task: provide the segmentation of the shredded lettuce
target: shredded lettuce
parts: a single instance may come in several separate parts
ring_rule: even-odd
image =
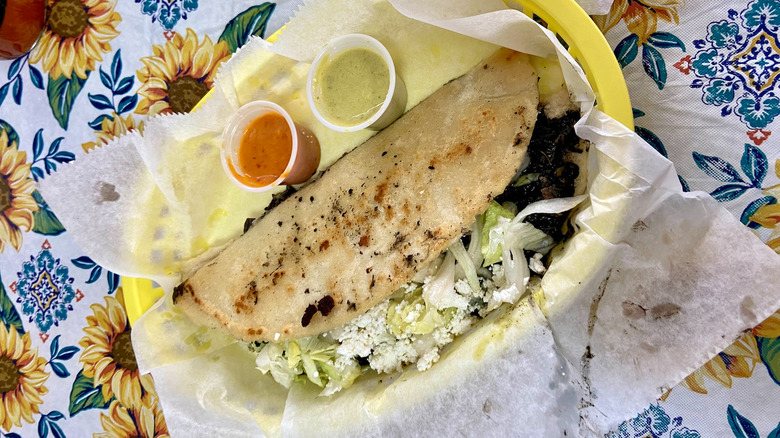
[[[580,195],[580,196],[565,198],[557,198],[541,200],[528,205],[519,213],[515,216],[514,221],[521,222],[528,216],[532,214],[549,213],[561,213],[570,210],[574,208],[587,198],[587,195]]]
[[[524,250],[529,250],[546,253],[555,243],[553,238],[535,227],[531,224],[523,222],[510,221],[501,217],[498,226],[494,228],[494,231],[501,230],[501,234],[495,233],[499,236],[503,237],[503,241],[500,241],[511,248],[509,249]]]
[[[265,374],[270,373],[274,380],[287,388],[290,388],[297,375],[301,374],[294,368],[290,368],[288,362],[284,356],[285,348],[283,344],[271,343],[267,343],[257,355],[256,360],[256,367]]]
[[[525,174],[520,176],[513,185],[515,187],[519,187],[534,182],[538,180],[540,175],[539,173],[528,173],[530,174]]]
[[[587,197],[585,195],[571,198],[560,198],[538,201],[531,204],[525,208],[510,221],[501,217],[494,230],[501,229],[501,233],[496,233],[496,237],[503,237],[503,246],[502,250],[503,266],[507,284],[516,284],[521,294],[524,292],[530,278],[530,272],[529,263],[524,254],[524,249],[544,253],[550,250],[555,243],[552,238],[532,225],[522,221],[529,215],[540,213],[560,213],[573,209]]]
[[[351,367],[339,367],[335,366],[336,349],[339,345],[334,341],[325,340],[318,336],[313,336],[279,343],[269,343],[262,348],[256,357],[256,366],[262,373],[270,373],[274,379],[285,387],[289,388],[298,376],[305,375],[309,381],[322,388],[329,384],[331,390],[348,386],[360,373],[356,364]]]
[[[320,364],[334,361],[337,343],[327,342],[316,336],[299,339],[298,341],[292,340],[287,342],[288,346],[287,356],[291,368],[297,367],[299,362],[301,364],[309,381],[323,388],[327,381],[321,373],[321,369]]]
[[[433,275],[437,272],[443,261],[445,257],[444,254],[441,254],[432,262],[417,272],[410,282],[421,284],[425,282],[425,279]]]
[[[482,265],[484,258],[482,251],[482,240],[484,220],[483,215],[477,215],[475,223],[472,225],[471,230],[469,246],[467,251],[472,260],[473,266],[478,267]]]
[[[387,313],[387,322],[393,334],[397,336],[404,334],[409,334],[422,335],[430,333],[444,322],[442,315],[432,306],[427,304],[423,296],[422,287],[419,287],[414,290],[405,294],[401,300],[391,300]]]
[[[481,266],[486,267],[500,261],[502,252],[500,242],[503,238],[503,233],[501,229],[496,229],[500,218],[511,220],[515,215],[508,209],[494,201],[492,201],[483,216],[481,251],[484,258],[484,262]]]
[[[328,362],[319,363],[322,369],[328,377],[329,379],[323,390],[320,394],[322,396],[328,396],[352,385],[352,384],[361,374],[361,367],[354,361],[350,361],[349,365],[342,367],[332,365]]]
[[[524,292],[530,278],[530,269],[523,250],[522,244],[510,240],[505,242],[502,251],[502,264],[507,285],[513,286],[517,286],[517,295],[520,296]]]
[[[455,258],[453,254],[448,251],[443,261],[436,272],[423,286],[423,290],[422,295],[426,303],[437,309],[444,309],[450,307],[456,307],[461,308],[467,305],[468,299],[455,291]]]
[[[470,257],[461,240],[458,240],[450,246],[449,250],[455,258],[458,265],[463,272],[466,279],[473,291],[477,291],[480,289],[480,285],[475,266],[471,257]]]

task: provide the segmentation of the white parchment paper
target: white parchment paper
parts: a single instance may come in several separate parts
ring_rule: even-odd
[[[583,10],[590,15],[605,15],[609,12],[611,7],[614,2],[611,0],[576,0],[579,5]]]
[[[386,43],[409,87],[410,108],[450,79],[460,75],[500,45],[560,62],[568,89],[585,114],[576,131],[592,143],[589,159],[589,200],[575,220],[579,231],[556,255],[534,296],[492,315],[446,350],[439,363],[425,373],[409,370],[400,375],[369,377],[331,398],[317,397],[318,390],[301,384],[287,391],[252,368],[253,355],[222,333],[196,326],[172,306],[168,295],[133,327],[133,339],[140,368],[153,373],[171,434],[175,436],[319,436],[325,433],[342,436],[450,435],[599,436],[632,415],[779,307],[780,259],[706,194],[682,194],[673,165],[625,127],[592,107],[593,94],[581,70],[553,35],[499,1],[338,0],[306,3],[274,45],[253,39],[221,69],[213,94],[201,109],[188,115],[158,117],[149,122],[143,135],[130,134],[85,156],[43,181],[40,189],[71,234],[93,259],[117,273],[155,278],[170,291],[186,261],[239,235],[245,218],[259,215],[271,195],[244,193],[231,185],[219,166],[219,135],[228,117],[243,103],[260,98],[276,100],[317,135],[323,147],[323,168],[366,139],[371,133],[336,134],[316,123],[307,108],[302,88],[309,61],[330,38],[352,32],[370,33]],[[113,222],[94,224],[92,217],[113,217]],[[83,193],[76,200],[64,193]]]

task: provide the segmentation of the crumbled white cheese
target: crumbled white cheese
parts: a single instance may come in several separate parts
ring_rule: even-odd
[[[501,302],[508,303],[513,303],[519,296],[520,292],[515,284],[513,284],[508,287],[498,290],[493,293],[493,297],[497,300]]]
[[[338,333],[331,332],[334,338],[338,339],[340,344],[336,351],[337,354],[336,363],[344,363],[356,357],[368,357],[376,345],[390,341],[393,337],[389,332],[386,319],[387,311],[390,302],[386,300],[378,305],[373,307],[366,313],[354,319],[349,323],[343,326]]]
[[[418,371],[424,371],[428,369],[436,362],[437,362],[440,357],[439,352],[439,348],[435,348],[422,355],[418,360],[416,364]]]
[[[410,335],[402,335],[395,341],[377,345],[369,359],[371,368],[380,373],[391,373],[397,371],[401,371],[404,364],[415,362],[420,355],[413,346]]]
[[[466,279],[460,279],[455,284],[455,291],[463,297],[471,296],[475,293],[471,287],[468,283]],[[459,307],[461,306],[456,306]]]
[[[541,261],[543,254],[539,253],[535,253],[529,261],[529,266],[532,271],[540,275],[545,273],[546,269],[544,265]]]
[[[425,309],[424,305],[417,303],[411,311],[410,310],[404,319],[404,322],[411,324],[419,318],[422,314]],[[399,306],[400,308],[400,303]]]
[[[516,285],[513,284],[508,287],[501,289],[494,290],[488,302],[488,311],[492,310],[504,303],[508,303],[512,304],[518,300],[522,294],[522,291],[519,290]]]
[[[442,318],[447,322],[427,334],[412,334],[411,329],[414,323],[428,317],[427,312],[439,312],[428,308],[422,303],[410,303],[386,301],[376,306],[337,330],[330,332],[330,336],[340,343],[336,350],[335,366],[343,367],[354,362],[356,357],[368,358],[370,368],[381,373],[388,373],[401,370],[406,364],[415,364],[419,370],[426,370],[439,359],[439,349],[453,341],[454,337],[466,331],[476,321],[475,317],[469,315],[469,299],[473,296],[479,296],[483,291],[473,291],[466,280],[459,280],[455,285],[450,302],[455,305],[441,311],[446,313],[446,318],[441,314],[436,318]],[[387,318],[387,311],[391,305],[395,306],[395,312],[405,314],[403,321],[410,325],[398,336],[392,334]],[[401,288],[406,293],[414,292],[420,286],[414,284]]]
[[[448,325],[448,330],[452,335],[457,336],[467,331],[477,320],[476,318],[470,315],[464,311],[459,311],[455,313],[452,319]]]
[[[504,286],[506,282],[505,274],[503,264],[494,264],[490,266],[490,270],[493,276],[492,280],[496,287],[499,288]]]
[[[405,294],[413,291],[419,287],[418,285],[412,282],[410,282],[402,286]]]

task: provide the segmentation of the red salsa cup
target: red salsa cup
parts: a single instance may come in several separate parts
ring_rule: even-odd
[[[29,52],[33,47],[41,34],[46,22],[46,0],[0,0],[0,59],[15,59]]]

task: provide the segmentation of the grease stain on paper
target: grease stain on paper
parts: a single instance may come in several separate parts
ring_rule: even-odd
[[[120,199],[120,194],[116,190],[116,186],[112,184],[102,181],[101,181],[96,184],[95,191],[96,196],[98,205],[104,202],[114,202]]]

